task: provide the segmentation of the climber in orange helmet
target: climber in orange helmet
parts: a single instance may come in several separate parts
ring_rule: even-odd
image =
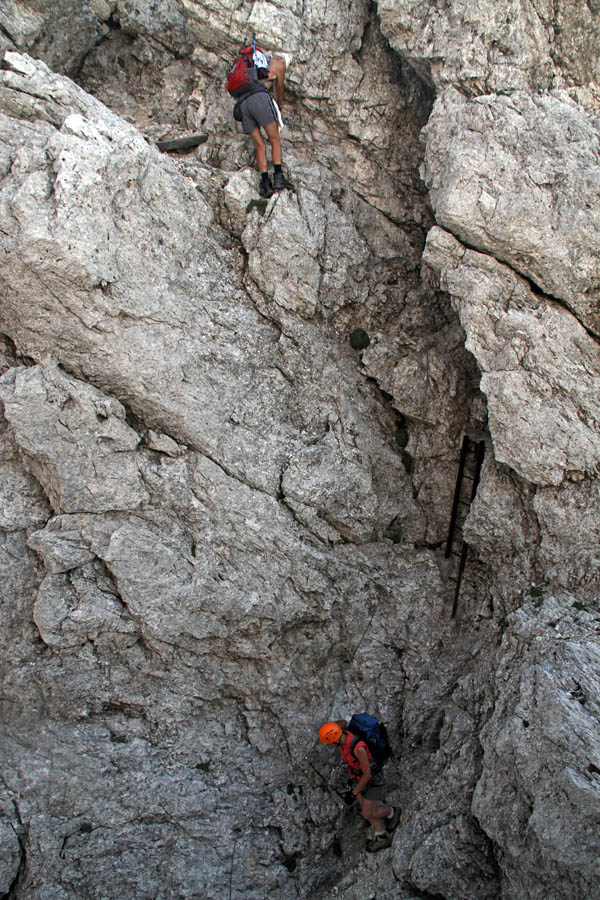
[[[379,775],[371,753],[366,743],[350,732],[347,720],[337,720],[324,723],[319,729],[319,739],[323,744],[337,746],[341,756],[347,767],[350,781],[354,783],[352,793],[360,805],[362,815],[373,827],[374,835],[367,843],[367,852],[375,852],[390,846],[392,841],[391,832],[397,827],[400,816],[400,810],[389,806],[382,802],[385,795],[385,786]]]

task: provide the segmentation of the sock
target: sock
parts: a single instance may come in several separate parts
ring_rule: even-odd
[[[387,818],[385,819],[392,819],[394,814],[394,809],[395,808],[391,807],[391,811],[389,815],[385,817]]]
[[[386,831],[384,830],[380,832],[374,831],[374,839],[381,838],[386,836]]]
[[[268,175],[268,171],[267,171],[260,173],[261,175],[261,180],[262,182],[266,182],[267,181],[269,177]]]
[[[280,164],[274,164],[274,174],[277,174],[282,172],[282,165]]]

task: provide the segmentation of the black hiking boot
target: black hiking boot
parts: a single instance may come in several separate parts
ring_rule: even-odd
[[[272,182],[268,176],[265,178],[261,178],[259,185],[259,194],[262,196],[260,197],[269,198],[274,194],[274,188]]]
[[[386,832],[384,832],[380,835],[376,835],[367,842],[366,848],[367,852],[374,853],[391,846],[392,842],[392,836]]]
[[[287,180],[283,172],[274,172],[273,182],[274,190],[276,191],[280,191],[285,189],[294,190],[293,184]]]

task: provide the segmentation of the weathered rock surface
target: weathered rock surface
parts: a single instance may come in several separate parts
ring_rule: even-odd
[[[499,693],[492,716],[481,735],[484,752],[483,772],[474,795],[473,809],[483,828],[504,850],[504,867],[507,874],[504,896],[508,898],[593,896],[597,893],[600,744],[598,696],[598,613],[564,595],[539,595],[534,604],[528,604],[510,617],[496,679]],[[494,803],[512,812],[500,818],[492,812]]]
[[[564,93],[514,93],[499,98],[492,95],[466,100],[457,90],[447,89],[438,100],[424,134],[426,138],[425,176],[439,224],[465,243],[509,264],[546,294],[564,303],[596,337],[600,334],[600,255],[598,211],[600,207],[600,118],[583,110]]]
[[[314,392],[309,343],[323,339],[313,327],[302,338],[306,354],[290,352],[299,340],[283,333],[261,318],[243,296],[235,251],[228,249],[198,191],[132,129],[126,127],[73,86],[60,83],[86,115],[72,113],[59,120],[60,128],[45,125],[35,140],[26,126],[27,141],[16,138],[13,119],[4,119],[10,175],[5,179],[1,212],[7,236],[5,251],[15,258],[3,277],[5,296],[0,327],[6,327],[9,318],[20,326],[11,332],[22,353],[39,357],[48,341],[63,347],[56,357],[66,368],[103,386],[120,383],[119,393],[134,413],[148,420],[149,402],[155,409],[152,423],[176,439],[201,449],[233,475],[275,495],[287,461],[306,444],[324,441],[344,402],[337,396],[346,388],[337,366],[321,372],[319,393]],[[35,92],[39,112],[60,116],[54,105],[57,91],[41,84],[58,78],[17,58],[14,71],[3,72],[3,89],[15,98]],[[347,439],[361,457],[347,463],[355,474],[351,478],[360,493],[361,470],[367,461],[359,428]],[[43,285],[45,315],[40,322],[38,300],[24,293],[25,269]],[[381,446],[390,480],[405,481],[400,460]],[[390,520],[399,512],[387,498],[380,512]],[[297,286],[303,281],[303,259],[292,275]],[[116,147],[125,143],[131,151],[122,159]],[[61,264],[61,247],[70,246],[69,256]],[[310,214],[298,212],[298,221],[305,224]],[[236,382],[229,381],[231,365],[236,370]],[[91,350],[102,346],[110,350],[99,355]],[[379,499],[389,492],[383,483]]]
[[[14,898],[322,898],[414,900],[415,895],[480,900],[591,900],[598,880],[598,606],[600,518],[598,408],[598,12],[592,2],[413,3],[243,3],[227,11],[211,0],[64,0],[54,5],[11,0],[0,11],[0,172],[0,590],[3,693],[0,702],[0,890]],[[342,807],[311,766],[342,788],[340,765],[314,738],[321,721],[367,708],[385,719],[398,755],[387,767],[388,795],[404,812],[390,852],[371,858],[357,809]],[[283,159],[297,190],[258,204],[251,144],[237,131],[222,84],[233,53],[254,28],[264,47],[288,54]],[[459,532],[470,548],[454,620],[450,616],[456,570],[443,556],[461,439],[467,431],[487,448],[477,495]],[[188,130],[205,130],[209,139],[190,154],[162,156],[151,141]]]
[[[596,478],[600,470],[600,435],[598,427],[598,410],[600,406],[600,356],[597,343],[571,314],[554,301],[533,293],[528,284],[492,257],[469,250],[440,228],[430,231],[425,259],[440,271],[442,285],[451,295],[467,337],[466,346],[475,356],[482,374],[481,387],[488,399],[489,426],[498,460],[507,464],[531,483],[540,485],[559,484],[566,478]]]
[[[223,820],[222,845],[236,840],[226,810],[235,804],[237,825],[246,829],[243,855],[272,860],[272,871],[253,893],[253,866],[236,874],[237,890],[259,898],[267,888],[296,892],[279,860],[288,858],[268,837],[274,816],[290,854],[303,853],[307,836],[296,821],[304,805],[290,799],[306,777],[301,760],[312,745],[312,725],[322,709],[322,692],[337,694],[337,703],[360,702],[340,692],[344,665],[360,648],[359,679],[370,678],[381,625],[402,597],[416,604],[427,581],[437,590],[438,573],[426,555],[405,560],[395,545],[380,543],[330,552],[306,538],[280,502],[231,478],[205,457],[187,450],[176,458],[161,455],[133,441],[116,402],[53,368],[10,369],[2,381],[4,409],[12,421],[6,438],[43,485],[51,468],[47,453],[60,429],[53,484],[69,486],[53,494],[54,515],[40,530],[32,503],[27,523],[16,512],[13,528],[30,523],[28,545],[20,551],[34,568],[33,550],[44,566],[29,620],[44,642],[41,646],[31,629],[17,640],[22,660],[29,659],[29,677],[16,667],[5,681],[8,738],[3,748],[7,785],[27,830],[28,891],[33,897],[52,893],[55,878],[72,893],[101,877],[103,855],[121,855],[126,841],[130,859],[113,877],[106,896],[137,891],[143,894],[193,896],[218,865],[213,816]],[[108,490],[94,497],[94,478],[84,464],[96,458],[99,483],[111,487],[110,471],[124,453],[131,454],[148,493],[146,500],[135,494],[109,512],[105,508]],[[166,847],[174,840],[179,849],[140,878],[136,861],[158,829]],[[22,629],[14,584],[8,584],[4,602],[11,614],[3,637],[12,644]],[[60,850],[56,869],[32,847],[49,842]],[[36,401],[28,424],[19,414],[32,394]],[[339,613],[346,595],[354,598],[350,618]],[[247,778],[264,785],[258,795],[247,794]],[[264,789],[274,796],[271,815],[264,812]],[[60,805],[49,800],[60,783],[65,784]],[[282,738],[290,756],[278,763]],[[157,801],[147,804],[148,783],[152,784]],[[157,777],[172,800],[162,801]],[[71,456],[75,446],[80,447],[79,468]],[[304,875],[307,891],[317,871]],[[332,641],[342,655],[329,653]],[[132,816],[140,817],[132,836]],[[188,837],[175,838],[182,826]]]
[[[548,88],[557,82],[584,85],[599,82],[598,57],[600,30],[597,6],[582,0],[561,0],[552,4],[541,0],[518,0],[509,4],[501,0],[480,4],[473,0],[439,1],[426,7],[417,0],[377,0],[384,32],[396,50],[406,55],[423,75],[432,79],[437,86],[452,84],[472,93],[509,92],[525,88],[535,91]]]
[[[114,0],[94,0],[90,3],[79,0],[56,0],[50,5],[43,0],[5,0],[0,11],[0,48],[30,53],[45,60],[52,69],[72,76],[76,75],[85,56],[101,37],[101,31],[98,17],[108,18],[110,5],[115,6]]]

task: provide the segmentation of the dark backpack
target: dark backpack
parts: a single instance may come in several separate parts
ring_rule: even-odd
[[[365,713],[353,715],[348,725],[348,731],[355,736],[350,745],[350,751],[353,755],[356,744],[360,741],[364,741],[372,754],[374,762],[373,769],[377,773],[392,755],[392,751],[384,724],[379,722],[375,717]]]
[[[258,80],[268,77],[269,72],[268,69],[260,68],[255,68],[254,57],[254,50],[264,53],[257,45],[249,45],[241,50],[234,62],[227,77],[226,84],[226,89],[230,95],[236,98],[240,98],[249,92],[256,90]]]

